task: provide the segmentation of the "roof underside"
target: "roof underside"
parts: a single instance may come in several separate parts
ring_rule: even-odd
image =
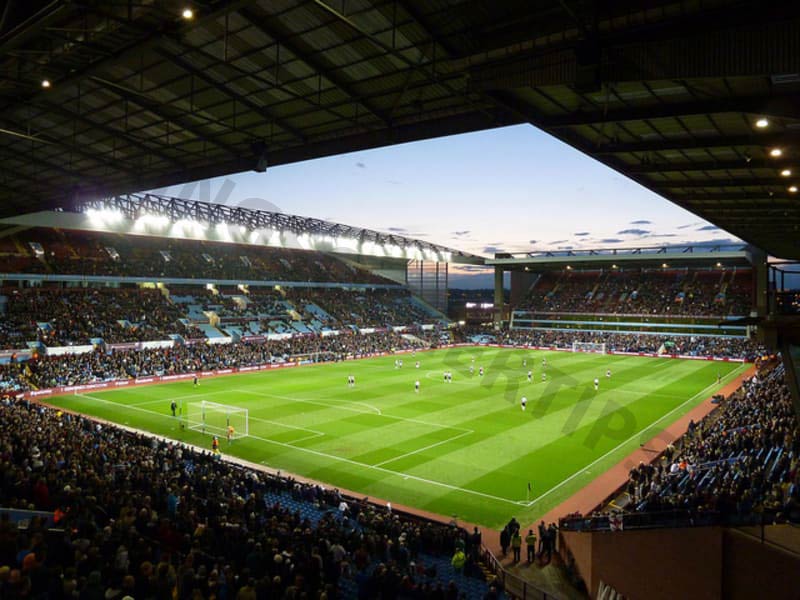
[[[70,205],[77,199],[130,192],[374,147],[525,122],[536,125],[676,203],[779,257],[800,258],[798,194],[789,191],[800,171],[800,3],[699,0],[638,2],[577,0],[208,0],[192,3],[197,15],[189,22],[179,16],[184,3],[149,0],[78,3],[10,0],[0,16],[0,216]],[[754,125],[759,117],[768,117],[768,128]],[[775,146],[784,151],[778,159],[768,154]]]

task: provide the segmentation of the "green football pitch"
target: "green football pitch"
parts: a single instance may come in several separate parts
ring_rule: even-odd
[[[733,363],[478,347],[466,347],[401,355],[403,368],[395,368],[393,356],[203,379],[196,388],[191,381],[61,396],[49,400],[53,404],[210,449],[210,435],[184,427],[184,420],[171,417],[170,404],[174,398],[187,414],[203,401],[248,409],[248,436],[228,444],[221,434],[221,452],[358,493],[491,527],[499,527],[512,516],[529,523],[564,500],[716,391],[718,375],[725,384],[747,367]],[[444,382],[443,372],[452,371],[452,383]],[[347,386],[348,375],[355,375],[356,386]],[[521,409],[521,396],[527,397],[527,409]],[[599,378],[599,391],[594,391],[594,379]],[[534,371],[529,383],[527,370]]]

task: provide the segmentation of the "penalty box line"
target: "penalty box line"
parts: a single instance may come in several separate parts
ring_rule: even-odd
[[[589,464],[583,467],[536,498],[528,502],[520,503],[524,506],[529,507],[544,498],[590,468],[609,456],[628,443],[655,426],[675,412],[707,393],[719,384],[715,382],[711,384],[693,396],[649,424],[644,428],[619,444]],[[722,382],[737,375],[746,368],[746,363],[742,363],[739,367],[722,377]]]
[[[443,488],[514,505],[520,505],[520,501],[513,500],[461,487],[382,467],[369,464],[311,449],[250,434],[248,436],[263,442],[315,455],[367,469],[373,470],[387,474],[401,477]],[[80,397],[135,410],[163,417],[163,413],[94,397],[86,394],[74,394]]]
[[[322,406],[328,408],[339,409],[360,414],[372,414],[394,420],[420,424],[439,429],[449,429],[465,433],[474,433],[474,430],[460,427],[428,422],[416,419],[397,416],[383,413],[378,409],[368,404],[350,401],[345,401],[341,403],[327,403],[318,401],[253,391],[239,389],[235,389],[234,392],[244,393],[263,397]],[[347,406],[343,406],[340,404],[354,404],[366,406],[372,408],[375,412],[354,409]]]
[[[289,429],[307,432],[311,434],[291,441],[294,443],[325,436],[324,432],[302,427],[290,425],[258,417],[250,416],[248,411],[248,419],[256,421],[275,425]],[[141,408],[143,403],[133,405],[111,401],[86,394],[73,394],[76,396],[95,401],[124,407],[129,409],[169,418],[173,417],[160,412]],[[253,435],[249,435],[249,437],[258,437]],[[163,403],[163,400],[158,401]]]

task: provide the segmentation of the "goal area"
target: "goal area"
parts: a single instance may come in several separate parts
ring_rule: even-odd
[[[582,342],[574,341],[572,345],[572,352],[594,353],[605,354],[606,352],[606,343]]]
[[[207,401],[203,400],[199,402],[193,402],[183,407],[183,412],[186,428],[206,434],[224,438],[228,437],[229,427],[232,427],[231,439],[238,439],[248,436],[249,420],[248,409],[234,406]]]

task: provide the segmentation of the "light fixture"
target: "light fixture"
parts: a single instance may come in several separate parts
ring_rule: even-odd
[[[791,170],[787,168],[782,170],[781,173],[782,176],[787,177],[791,176],[792,172]]]
[[[722,266],[721,262],[717,262],[716,265],[717,267],[721,267]]]
[[[771,157],[777,157],[775,158],[782,156],[782,150],[779,148],[772,148],[769,153]]]
[[[793,185],[789,187],[788,190],[791,193],[797,193],[798,189],[798,187],[794,185]]]
[[[51,87],[51,82],[47,79],[43,79],[41,82],[41,87],[45,89],[47,89]]]
[[[662,263],[662,268],[666,268],[668,267],[667,263]]]
[[[769,123],[768,119],[763,117],[758,119],[755,123],[756,127],[760,128],[764,128],[768,127]]]
[[[187,7],[183,9],[182,14],[183,19],[188,20],[189,20],[193,19],[194,15],[194,13],[192,9]]]

